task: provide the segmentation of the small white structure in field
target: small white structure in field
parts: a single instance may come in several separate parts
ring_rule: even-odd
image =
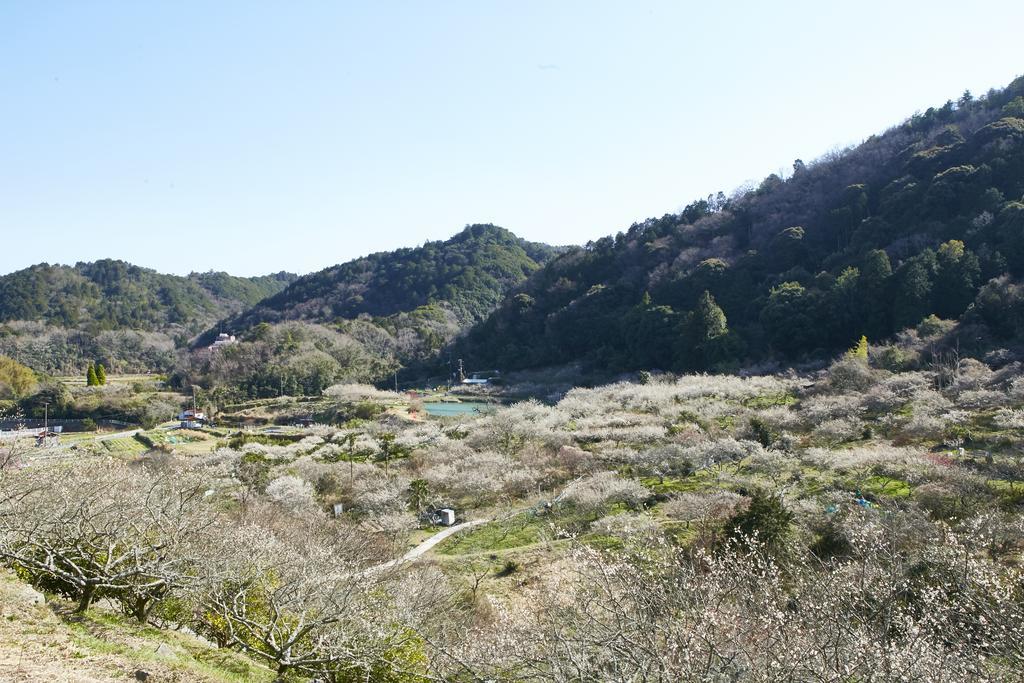
[[[340,517],[344,511],[344,507],[342,503],[335,503],[332,508],[333,512],[333,516],[336,518]]]
[[[216,349],[237,343],[237,338],[233,335],[229,335],[225,333],[220,333],[216,339],[209,348],[212,349]]]
[[[437,511],[434,516],[437,524],[444,526],[451,526],[455,524],[455,511],[449,508],[445,508]]]
[[[179,414],[180,428],[185,429],[198,429],[204,426],[207,422],[204,412],[190,409]]]
[[[474,372],[470,377],[462,379],[461,383],[465,385],[488,385],[492,383],[492,380],[500,378],[501,373],[497,370],[492,370],[490,371],[486,371]]]

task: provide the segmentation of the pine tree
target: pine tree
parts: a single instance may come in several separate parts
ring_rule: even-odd
[[[98,386],[98,379],[95,367],[92,363],[89,363],[86,375],[87,386]]]
[[[99,385],[106,385],[106,374],[104,366],[101,364],[97,364],[95,371],[97,383]]]

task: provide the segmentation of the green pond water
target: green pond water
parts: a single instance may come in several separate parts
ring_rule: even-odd
[[[496,406],[492,404],[477,402],[434,402],[424,402],[425,411],[428,415],[438,417],[485,413],[494,411]]]

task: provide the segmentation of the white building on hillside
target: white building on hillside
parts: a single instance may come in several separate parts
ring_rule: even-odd
[[[216,349],[237,343],[237,338],[233,335],[229,335],[225,333],[220,333],[217,338],[209,348],[212,349]]]

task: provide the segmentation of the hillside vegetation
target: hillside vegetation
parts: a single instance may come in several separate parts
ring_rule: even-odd
[[[471,225],[447,241],[427,242],[419,247],[376,253],[299,278],[282,291],[223,323],[223,327],[239,333],[261,322],[273,323],[288,320],[303,320],[325,323],[367,315],[382,318],[428,306],[436,306],[450,311],[460,323],[479,321],[494,309],[507,291],[522,281],[557,252],[554,248],[520,239],[507,230],[491,225]]]
[[[472,226],[450,241],[363,259],[300,280],[229,322],[239,342],[182,353],[172,377],[86,386],[42,378],[14,360],[0,364],[7,404],[28,416],[78,415],[85,430],[37,445],[34,439],[0,441],[0,560],[15,576],[1,577],[0,678],[28,670],[73,680],[69,659],[124,680],[138,666],[181,680],[565,683],[569,681],[1018,681],[1024,668],[1024,396],[1021,234],[1024,80],[1003,91],[929,111],[863,145],[728,199],[716,196],[619,236],[563,252],[529,246],[494,226]],[[446,349],[504,369],[499,383],[412,395],[368,385],[407,363],[424,372]],[[178,411],[187,393],[216,424],[194,430],[160,423]],[[97,432],[93,421],[116,410],[145,429]],[[432,417],[430,401],[467,402],[490,401],[446,417]],[[448,508],[463,525],[450,534],[437,525]],[[740,373],[703,373],[752,363]]]
[[[40,264],[0,277],[0,322],[19,321],[42,322],[65,327],[80,327],[92,331],[128,329],[149,331],[164,330],[176,326],[186,331],[254,303],[283,289],[295,277],[286,273],[250,278],[235,277],[224,273],[194,273],[186,277],[163,274],[121,261],[106,259],[69,266]]]
[[[694,202],[681,212],[635,224],[626,231],[567,251],[538,271],[453,350],[476,367],[522,368],[580,361],[615,370],[658,369],[727,369],[752,360],[818,358],[851,345],[862,335],[881,340],[930,316],[981,324],[958,336],[964,352],[981,352],[1019,338],[1024,330],[1024,300],[1020,283],[1024,268],[1024,78],[975,100],[968,92],[959,100],[920,114],[858,146],[808,164],[796,160],[791,177],[768,176],[758,187]]]
[[[554,247],[523,241],[508,231],[492,225],[471,225],[447,241],[429,242],[419,247],[375,254],[304,276],[254,307],[219,323],[196,341],[197,350],[181,363],[175,382],[220,389],[236,398],[317,393],[337,381],[378,381],[401,367],[423,364],[436,357],[441,348],[472,324],[481,321],[517,286],[560,251]],[[211,353],[203,349],[221,329],[241,336],[240,344]]]
[[[40,264],[0,277],[0,351],[38,371],[57,374],[82,372],[89,361],[98,360],[117,372],[166,371],[174,363],[174,351],[209,324],[283,289],[295,276],[285,273],[249,278],[235,277],[222,272],[194,273],[186,277],[163,274],[120,261],[110,259],[67,266]]]
[[[893,372],[878,368],[875,350],[858,347],[818,373],[775,377],[659,376],[571,392],[549,405],[530,400],[485,415],[424,421],[406,397],[365,386],[336,386],[312,404],[288,397],[232,405],[223,417],[317,415],[321,426],[229,432],[151,432],[141,436],[153,449],[77,449],[71,458],[7,446],[0,470],[0,558],[49,597],[70,627],[42,621],[43,639],[64,649],[69,627],[94,651],[103,646],[123,673],[141,650],[136,637],[175,642],[180,665],[194,671],[197,660],[241,671],[240,652],[289,681],[492,681],[776,680],[1016,681],[1024,664],[1024,597],[1021,593],[1024,486],[1024,382],[1019,362],[995,368],[973,360],[955,360],[934,370]],[[483,520],[413,562],[391,562],[436,532],[428,512],[453,507],[461,520]],[[159,633],[185,625],[220,647],[211,652]],[[60,670],[61,649],[25,657],[33,666]],[[23,616],[3,630],[21,648]]]

